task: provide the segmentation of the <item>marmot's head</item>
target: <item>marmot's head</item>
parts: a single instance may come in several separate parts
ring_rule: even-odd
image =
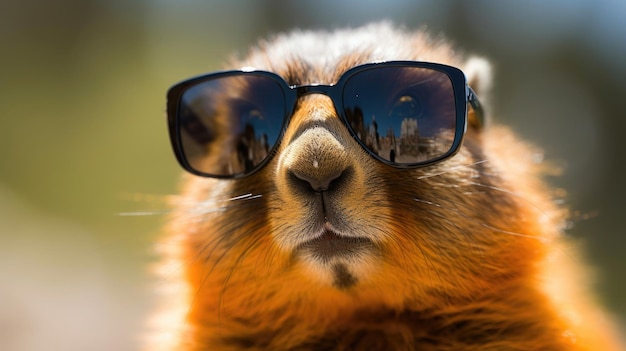
[[[446,74],[421,67],[384,69],[363,73],[344,83],[345,72],[369,63],[400,60],[438,63],[460,68],[478,97],[484,94],[489,79],[488,65],[481,60],[459,57],[445,41],[431,39],[425,34],[400,32],[387,25],[371,25],[364,28],[326,33],[298,32],[263,43],[244,60],[233,63],[233,68],[247,67],[272,72],[284,82],[284,87],[271,76],[223,76],[224,87],[212,83],[196,87],[195,97],[209,92],[212,99],[187,103],[186,108],[196,111],[185,114],[182,148],[203,156],[189,164],[202,172],[237,176],[228,180],[194,176],[188,179],[184,209],[178,222],[193,241],[196,259],[207,264],[205,273],[226,272],[223,280],[232,283],[237,279],[254,290],[253,284],[277,284],[275,290],[314,291],[330,290],[366,294],[384,291],[415,299],[461,297],[492,286],[501,278],[531,267],[517,258],[527,255],[535,241],[523,237],[533,235],[523,229],[527,209],[534,206],[508,184],[517,177],[530,174],[525,169],[507,169],[506,158],[518,160],[526,150],[504,131],[486,132],[475,111],[470,107],[462,143],[453,155],[446,157],[455,142],[457,98],[467,106],[465,81],[459,89]],[[291,101],[289,96],[279,99],[289,86],[310,86]],[[289,111],[288,123],[282,127],[272,116],[283,108]],[[343,93],[328,93],[339,81],[344,87]]]

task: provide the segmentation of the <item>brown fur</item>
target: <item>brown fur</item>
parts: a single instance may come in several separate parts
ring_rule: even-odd
[[[572,262],[576,251],[560,233],[567,212],[557,207],[540,178],[547,168],[536,161],[537,151],[515,137],[507,128],[491,124],[481,129],[473,118],[460,153],[434,166],[403,171],[382,164],[365,153],[339,121],[330,100],[322,95],[309,95],[300,101],[277,153],[260,172],[235,182],[187,176],[161,248],[166,258],[160,273],[169,280],[152,350],[598,350],[618,350],[610,324],[585,291],[586,275]],[[298,32],[263,43],[235,66],[251,66],[281,74],[290,84],[333,83],[346,70],[358,64],[380,60],[400,59],[440,62],[463,68],[480,98],[485,97],[486,75],[470,66],[443,40],[431,40],[424,32],[406,33],[384,24],[330,33]],[[297,250],[319,212],[314,201],[300,192],[290,179],[289,171],[295,169],[311,173],[351,169],[329,199],[341,231],[370,239],[374,246],[349,260],[316,261]],[[311,160],[319,161],[319,167],[312,168]]]

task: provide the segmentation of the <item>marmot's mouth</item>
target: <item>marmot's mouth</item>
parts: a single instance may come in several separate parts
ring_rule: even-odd
[[[306,252],[312,255],[313,258],[322,261],[328,261],[334,258],[347,258],[356,256],[360,254],[365,250],[373,248],[373,244],[371,240],[363,237],[351,237],[343,236],[329,229],[325,229],[322,235],[300,245],[299,250]]]

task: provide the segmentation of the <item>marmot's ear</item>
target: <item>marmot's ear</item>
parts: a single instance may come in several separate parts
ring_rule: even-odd
[[[468,111],[468,119],[469,127],[479,129],[489,122],[488,118],[490,106],[488,104],[490,96],[492,81],[492,69],[491,65],[486,59],[478,57],[470,57],[466,62],[463,70],[466,76],[467,82],[474,92],[479,101],[482,108],[482,124],[481,126],[480,116],[477,116],[477,112],[471,106]]]

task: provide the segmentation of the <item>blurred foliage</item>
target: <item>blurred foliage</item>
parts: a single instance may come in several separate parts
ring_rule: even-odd
[[[601,296],[616,314],[626,316],[624,215],[626,149],[621,143],[626,126],[623,101],[626,96],[626,27],[621,19],[626,15],[626,7],[620,0],[503,2],[485,0],[466,2],[459,0],[389,1],[301,2],[282,0],[247,1],[85,0],[27,0],[0,3],[0,132],[0,297],[10,309],[0,307],[0,324],[15,327],[0,332],[0,348],[14,350],[57,349],[132,350],[152,294],[146,269],[151,259],[151,246],[167,211],[161,196],[175,193],[179,170],[170,149],[164,117],[165,90],[176,81],[217,68],[232,54],[242,55],[256,39],[294,28],[334,28],[388,18],[412,29],[426,25],[435,33],[443,32],[466,51],[491,58],[497,71],[493,95],[495,120],[513,125],[524,136],[545,148],[548,158],[565,167],[565,175],[551,181],[570,192],[566,200],[578,214],[571,234],[583,239],[592,262],[598,266]],[[51,317],[73,308],[63,324]],[[145,212],[153,215],[125,216],[119,214]],[[63,336],[81,334],[85,340],[69,338]],[[41,309],[55,303],[57,310]]]

